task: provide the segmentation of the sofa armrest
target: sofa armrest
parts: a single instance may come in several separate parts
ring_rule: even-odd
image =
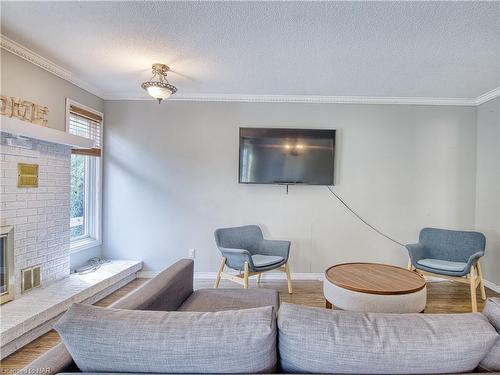
[[[63,343],[60,343],[36,359],[21,370],[19,374],[34,374],[55,375],[61,372],[79,372],[70,354],[67,350]]]
[[[175,263],[135,290],[109,306],[109,307],[118,309],[174,311],[192,294],[193,290],[194,263],[192,259],[183,259]]]

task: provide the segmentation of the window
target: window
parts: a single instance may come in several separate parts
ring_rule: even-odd
[[[101,241],[101,169],[102,130],[103,120],[102,114],[68,99],[67,104],[67,131],[72,134],[92,139],[94,143],[94,147],[90,149],[73,149],[71,157],[71,183],[70,206],[70,224],[71,252],[75,252],[99,245]]]

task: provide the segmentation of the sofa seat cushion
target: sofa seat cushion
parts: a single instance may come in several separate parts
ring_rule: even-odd
[[[276,321],[275,312],[272,306],[232,311],[206,312],[174,312],[113,309],[75,303],[54,326],[78,367],[83,372],[166,373],[259,373],[272,371],[277,363],[276,332]]]
[[[278,291],[266,289],[250,289],[234,288],[228,289],[223,288],[219,289],[200,289],[193,292],[179,308],[178,311],[186,311],[209,312],[244,309],[268,306],[273,306],[277,312],[279,305],[279,296]]]
[[[468,263],[461,262],[457,262],[435,259],[431,259],[425,258],[427,259],[422,259],[417,262],[417,264],[430,268],[438,270],[443,270],[448,271],[459,272],[463,271],[466,267]]]
[[[481,361],[480,366],[481,368],[491,372],[500,372],[500,335],[499,337],[493,347],[483,360]],[[496,329],[499,334],[500,334],[500,298],[491,298],[487,300],[487,301],[482,313],[488,318],[490,322]]]
[[[258,268],[261,267],[265,267],[280,263],[284,261],[284,258],[280,256],[263,255],[257,254],[256,255],[252,255],[252,260],[254,264],[254,266]]]
[[[470,372],[475,369],[497,340],[498,335],[494,328],[481,313],[470,313],[449,315],[443,314],[398,314],[347,312],[308,307],[283,303],[278,313],[278,336],[280,363],[284,372],[299,373],[331,373],[400,374],[453,373]]]

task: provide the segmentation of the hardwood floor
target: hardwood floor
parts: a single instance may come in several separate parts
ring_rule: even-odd
[[[468,285],[449,282],[433,282],[427,284],[428,298],[425,313],[462,313],[471,311],[469,288]],[[275,281],[266,281],[264,278],[259,287],[279,290],[281,302],[286,302],[311,306],[324,307],[325,303],[322,290],[322,281],[293,281],[294,294],[288,294],[286,280]],[[21,369],[35,359],[60,342],[58,334],[54,331],[50,331],[4,359],[0,363],[0,374],[13,374],[15,370]],[[96,306],[107,306],[143,284],[148,279],[136,279],[97,303]],[[195,289],[213,287],[214,280],[196,280]],[[220,287],[238,288],[238,285],[226,280],[222,280]],[[500,295],[487,288],[487,297],[500,297]],[[478,311],[482,311],[484,304],[478,293]],[[250,287],[258,287],[256,280],[250,280]]]
[[[425,313],[466,313],[471,312],[470,295],[470,290],[468,285],[459,283],[458,282],[433,282],[427,283],[427,302]],[[287,285],[286,280],[278,281],[263,281],[259,284],[261,288],[269,288],[278,290],[280,294],[280,301],[318,307],[325,307],[325,300],[323,294],[321,281],[293,281],[294,293],[291,295],[287,293]],[[213,286],[213,281],[205,280],[199,280],[196,284],[196,288],[205,288]],[[220,287],[238,287],[238,285],[224,279]],[[484,304],[479,295],[479,290],[477,290],[478,311],[482,311]],[[487,297],[500,297],[500,294],[486,288]],[[257,287],[257,282],[251,279],[250,287]]]

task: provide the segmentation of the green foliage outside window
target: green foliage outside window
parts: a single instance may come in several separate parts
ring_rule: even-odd
[[[71,155],[71,194],[70,207],[71,229],[71,238],[78,237],[84,235],[84,229],[83,220],[85,208],[85,169],[87,157],[82,155]]]

